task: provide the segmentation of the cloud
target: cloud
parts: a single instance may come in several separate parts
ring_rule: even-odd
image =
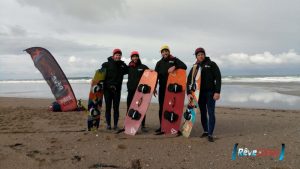
[[[122,15],[123,10],[125,1],[119,0],[90,0],[86,1],[78,0],[63,0],[65,1],[57,0],[48,1],[32,0],[17,0],[20,4],[35,7],[39,9],[43,13],[48,13],[51,15],[63,17],[66,19],[77,19],[81,21],[92,22],[96,22],[108,20],[110,18],[114,18]]]
[[[300,26],[299,22],[300,18],[299,2],[295,0],[285,1],[234,1],[226,2],[214,0],[210,1],[203,1],[193,0],[183,1],[179,0],[167,1],[154,0],[150,1],[130,0],[92,0],[84,1],[80,0],[52,1],[28,0],[7,0],[0,3],[3,7],[0,11],[0,57],[11,56],[23,55],[23,50],[28,47],[39,46],[47,48],[55,57],[68,74],[80,75],[89,74],[88,68],[94,69],[100,66],[111,53],[112,49],[117,47],[122,49],[124,57],[129,63],[129,53],[133,50],[139,50],[143,62],[153,68],[160,58],[159,47],[166,42],[171,48],[171,53],[178,57],[190,67],[194,62],[193,50],[200,46],[205,48],[209,56],[220,65],[223,74],[253,74],[292,73],[297,72],[299,63],[298,56],[300,40]],[[23,67],[14,63],[12,67],[5,67],[1,63],[0,67],[4,67],[11,72],[15,72],[16,67]],[[78,67],[85,70],[77,71]]]
[[[109,47],[101,46],[94,44],[88,44],[80,43],[74,40],[61,39],[56,37],[52,37],[48,36],[44,37],[40,37],[29,34],[24,28],[20,26],[4,27],[2,25],[2,33],[6,35],[1,36],[1,31],[0,34],[0,45],[1,47],[0,54],[18,54],[22,53],[24,49],[31,47],[38,46],[46,48],[57,53],[61,54],[61,55],[80,54],[88,56],[92,55],[93,56],[98,55],[102,52],[110,49]]]
[[[272,54],[271,52],[267,51],[262,53],[251,55],[244,53],[234,53],[226,55],[223,55],[216,59],[221,64],[225,66],[226,65],[239,66],[266,66],[270,65],[275,66],[283,64],[300,64],[300,55],[298,54],[293,50],[289,50],[288,52],[284,52],[279,54]]]
[[[26,36],[27,35],[27,31],[22,27],[18,25],[13,25],[15,26],[11,26],[10,29],[11,36]]]
[[[158,0],[149,1],[129,0],[125,1],[117,0],[108,1],[102,0],[93,0],[85,1],[75,0],[59,1],[17,0],[18,4],[11,5],[11,8],[19,5],[14,16],[14,20],[23,24],[19,25],[26,25],[26,29],[30,29],[35,34],[39,34],[51,36],[59,36],[62,38],[70,38],[94,44],[100,42],[104,45],[112,46],[116,45],[128,48],[131,46],[150,46],[149,47],[158,46],[164,42],[170,42],[171,45],[180,46],[179,53],[190,46],[194,48],[201,44],[214,55],[221,55],[225,53],[232,53],[238,51],[242,51],[247,53],[269,51],[278,53],[288,49],[300,50],[299,45],[300,42],[299,35],[300,24],[298,24],[300,19],[300,12],[297,7],[299,2],[293,0],[286,2],[276,0],[272,2],[272,8],[269,8],[270,1],[260,1],[246,2],[242,1],[222,2],[213,0],[204,2],[195,0],[183,1],[162,2]],[[29,19],[24,23],[24,17]]]
[[[1,25],[0,28],[0,38],[3,37],[23,37],[27,35],[27,31],[22,26],[18,25],[7,26]]]
[[[274,54],[267,52],[252,55],[244,53],[237,53],[226,55],[219,57],[212,57],[211,59],[216,62],[219,66],[223,75],[233,75],[254,74],[258,75],[263,74],[274,74],[274,75],[299,73],[300,56],[295,51],[291,50],[289,51],[278,54]],[[92,76],[95,70],[101,67],[102,63],[107,62],[107,57],[99,57],[99,55],[91,55],[87,58],[84,53],[68,51],[61,52],[54,50],[49,50],[56,59],[65,73],[69,77],[88,76]],[[29,56],[23,52],[22,54],[16,55],[6,55],[2,54],[0,58],[0,79],[10,79],[19,78],[23,79],[38,78],[42,78],[34,66]],[[153,70],[160,57],[153,58],[149,57],[144,57],[140,60],[150,68]],[[190,68],[194,61],[190,59],[182,59],[187,65]],[[131,59],[127,56],[123,56],[122,61],[123,59],[127,65]],[[105,56],[105,52],[99,50],[102,56]],[[265,57],[267,61],[263,61]],[[82,49],[85,50],[83,45]]]
[[[292,49],[287,52],[284,52],[276,54],[266,51],[262,53],[252,54],[242,53],[244,52],[238,53],[233,53],[226,55],[222,55],[218,57],[214,57],[212,58],[219,66],[222,72],[227,75],[276,75],[295,74],[299,74],[300,55]]]
[[[70,63],[78,62],[80,60],[78,59],[74,56],[70,56],[68,60],[69,64]]]
[[[24,54],[14,55],[1,55],[0,60],[0,79],[29,79],[36,78],[34,79],[42,78],[42,76],[38,73],[37,69],[35,69],[34,65],[29,56],[26,56],[25,52]]]

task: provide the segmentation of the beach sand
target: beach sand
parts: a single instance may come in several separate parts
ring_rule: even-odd
[[[158,104],[151,104],[147,113],[146,125],[149,131],[146,133],[140,132],[135,136],[128,136],[123,133],[117,134],[113,131],[107,131],[103,120],[98,132],[86,132],[86,112],[47,112],[47,106],[54,100],[46,99],[0,98],[0,169],[18,169],[53,168],[57,169],[64,168],[125,168],[182,169],[211,168],[258,168],[285,169],[300,168],[300,111],[233,108],[223,108],[217,107],[216,114],[215,142],[211,143],[204,138],[198,137],[203,133],[199,113],[190,138],[167,136],[157,136],[153,133],[158,127]],[[234,143],[239,143],[239,147],[246,147],[250,149],[266,148],[280,150],[283,142],[286,146],[285,156],[283,161],[270,157],[238,157],[235,161],[231,160]],[[121,115],[119,125],[122,127],[126,108],[123,102],[120,107]]]

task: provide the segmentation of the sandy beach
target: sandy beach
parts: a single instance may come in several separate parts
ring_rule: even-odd
[[[124,134],[115,134],[115,131],[106,131],[104,119],[98,132],[86,132],[86,112],[47,112],[47,105],[53,101],[52,99],[34,99],[8,98],[0,97],[0,169],[10,169],[61,168],[131,168],[176,169],[215,168],[255,168],[288,169],[299,168],[300,164],[300,111],[288,110],[278,110],[231,108],[217,107],[216,114],[215,143],[210,143],[204,138],[199,137],[202,133],[199,113],[190,138],[167,136],[157,136],[153,133],[158,126],[158,104],[151,104],[147,113],[146,125],[149,132],[140,132],[135,136],[128,136]],[[234,162],[231,158],[233,147],[236,142],[239,146],[251,149],[266,148],[280,150],[283,142],[286,146],[285,156],[283,161],[270,157],[238,157]],[[118,127],[122,127],[126,108],[123,102],[120,107],[121,115]]]

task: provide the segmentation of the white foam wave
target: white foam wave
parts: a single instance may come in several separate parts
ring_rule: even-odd
[[[0,80],[0,84],[16,84],[20,83],[31,84],[37,84],[46,83],[46,81],[44,80]],[[68,81],[72,84],[89,84],[91,81],[91,79],[71,79]],[[128,79],[124,79],[123,82],[123,83],[127,83],[128,81]]]
[[[223,82],[234,83],[234,82],[239,83],[284,83],[295,82],[299,82],[300,84],[300,77],[298,76],[285,76],[277,77],[273,76],[267,77],[231,77],[229,76],[222,79]]]
[[[259,76],[261,77],[255,76],[226,76],[222,78],[222,82],[229,83],[288,83],[293,82],[300,83],[300,76]],[[29,84],[42,83],[46,83],[46,81],[44,80],[0,80],[0,84],[11,84],[24,83]],[[91,81],[91,79],[90,79],[84,78],[86,79],[71,79],[68,81],[72,84],[89,84]],[[123,84],[126,84],[128,81],[127,77],[123,79]]]

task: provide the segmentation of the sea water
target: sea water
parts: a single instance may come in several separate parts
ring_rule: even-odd
[[[300,86],[300,77],[298,76],[229,76],[225,76],[222,80],[223,82],[221,94],[221,99],[217,102],[217,106],[235,107],[258,108],[281,109],[300,110],[300,97],[277,93],[275,89],[280,89],[280,84],[284,84],[285,86],[289,86],[289,84],[299,84],[290,86]],[[40,79],[40,80],[27,79],[25,80],[0,80],[0,97],[10,97],[33,98],[50,98],[55,99],[50,89],[45,81]],[[86,77],[84,78],[70,78],[69,81],[77,98],[80,99],[87,100],[89,94],[91,78]],[[127,79],[124,79],[122,87],[121,100],[126,102],[127,94],[127,86],[126,88]],[[153,97],[151,102],[158,103],[158,97]]]

